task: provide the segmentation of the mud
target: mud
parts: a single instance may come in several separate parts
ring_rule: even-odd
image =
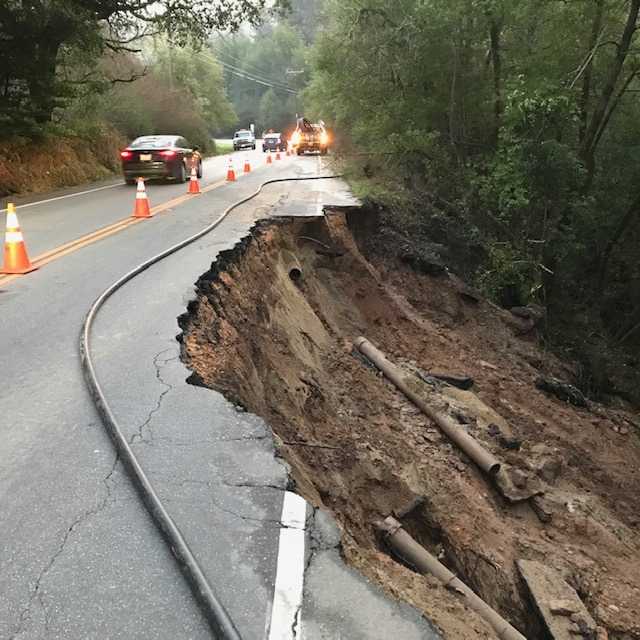
[[[279,221],[260,225],[236,249],[222,254],[198,283],[198,296],[180,319],[183,358],[193,372],[191,382],[222,391],[231,401],[265,418],[273,429],[281,456],[289,463],[297,490],[316,506],[330,510],[341,527],[344,559],[391,594],[419,608],[451,639],[493,638],[493,631],[461,602],[460,597],[394,559],[375,534],[372,522],[383,514],[401,516],[406,529],[529,638],[544,637],[540,621],[527,597],[516,567],[517,560],[538,560],[555,569],[575,589],[599,627],[600,638],[640,639],[640,446],[637,414],[593,404],[578,409],[536,388],[535,381],[541,374],[569,380],[574,368],[541,350],[530,328],[478,296],[455,277],[395,258],[377,241],[376,230],[361,213],[329,212],[324,219]],[[513,470],[520,485],[539,483],[545,494],[516,504],[511,502],[353,347],[353,340],[362,334],[408,371],[473,377],[475,383],[469,392],[438,383],[433,388],[451,417]],[[296,256],[302,277],[290,278],[291,253]]]

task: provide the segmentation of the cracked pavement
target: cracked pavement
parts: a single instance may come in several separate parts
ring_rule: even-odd
[[[311,158],[284,162],[268,174],[258,173],[187,202],[170,214],[132,227],[12,283],[0,298],[0,330],[12,339],[3,347],[5,360],[0,396],[3,443],[0,453],[0,497],[3,513],[0,525],[0,640],[152,640],[198,640],[213,637],[172,557],[139,500],[115,453],[87,394],[78,364],[77,337],[89,304],[109,284],[136,263],[208,224],[231,202],[253,191],[266,177],[316,173],[318,162]],[[179,359],[177,319],[194,295],[193,284],[217,253],[240,241],[258,217],[268,214],[315,215],[320,198],[346,199],[342,185],[335,183],[301,183],[268,187],[256,201],[232,214],[214,232],[148,270],[111,298],[98,316],[93,336],[93,352],[99,379],[112,408],[142,464],[242,634],[244,640],[264,639],[269,623],[283,496],[289,482],[286,465],[276,457],[270,430],[260,418],[236,409],[217,393],[185,383],[189,373]],[[324,591],[345,578],[353,591],[408,625],[405,638],[415,638],[416,614],[392,607],[391,613],[374,599],[382,597],[343,565],[335,545],[325,549],[315,541],[321,515],[309,513],[310,550],[301,625],[306,639],[376,637],[359,635],[356,621]],[[355,635],[340,635],[345,624],[356,630]]]

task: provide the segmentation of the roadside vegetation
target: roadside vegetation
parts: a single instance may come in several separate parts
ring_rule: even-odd
[[[124,2],[67,0],[27,3],[11,0],[0,5],[0,195],[48,189],[103,177],[118,169],[117,150],[128,140],[142,134],[178,132],[207,153],[215,153],[213,135],[231,132],[238,119],[226,95],[222,67],[206,45],[212,32],[237,30],[241,24],[256,26],[266,15],[264,0],[242,0],[232,3],[224,2],[160,1],[149,10],[147,1],[129,0]]]
[[[466,276],[498,303],[509,308],[537,304],[547,310],[543,335],[577,362],[576,379],[582,388],[595,396],[620,395],[638,402],[638,358],[640,354],[640,190],[640,126],[638,34],[640,1],[581,0],[574,2],[528,2],[524,0],[328,0],[323,29],[313,51],[313,78],[306,92],[308,113],[330,119],[339,136],[339,145],[351,183],[392,230],[420,245],[422,253]],[[396,250],[405,241],[395,238]]]
[[[211,49],[224,66],[225,85],[241,126],[246,127],[253,123],[258,134],[271,128],[279,132],[289,130],[294,127],[296,114],[303,114],[302,90],[309,80],[310,68],[308,61],[310,44],[318,26],[318,6],[323,3],[304,0],[293,4],[292,10],[276,20],[264,23],[252,34],[241,33],[230,36],[219,36],[212,41]]]

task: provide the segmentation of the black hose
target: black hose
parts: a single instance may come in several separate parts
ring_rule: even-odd
[[[252,194],[229,206],[214,222],[193,235],[145,261],[127,273],[106,289],[95,301],[88,312],[81,331],[80,346],[81,365],[88,388],[104,426],[114,443],[116,451],[146,507],[176,559],[185,578],[204,614],[216,638],[220,640],[241,640],[241,636],[225,608],[217,597],[203,570],[198,563],[182,534],[163,504],[129,444],[108,403],[97,378],[90,350],[90,338],[92,325],[99,310],[114,293],[128,282],[151,266],[195,241],[216,228],[233,210],[257,196],[266,185],[282,182],[338,178],[338,175],[271,179],[265,182]]]

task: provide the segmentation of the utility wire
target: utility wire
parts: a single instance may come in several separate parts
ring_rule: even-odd
[[[277,83],[274,81],[254,75],[219,59],[215,58],[216,61],[227,71],[233,75],[274,89],[286,92],[293,95],[297,95],[298,92],[285,84]],[[201,59],[206,61],[211,62],[211,58],[197,51],[195,55]]]
[[[230,59],[236,63],[242,65],[244,69],[246,67],[250,68],[250,72],[255,75],[259,75],[265,77],[271,72],[266,70],[265,70],[253,64],[249,63],[234,55],[216,47],[210,43],[209,45],[211,50],[218,56],[222,56]]]
[[[277,86],[286,91],[297,92],[287,85],[283,83],[259,76],[243,69],[229,64],[223,61],[219,61],[222,66],[226,69],[230,71],[234,71],[242,74],[250,78],[258,80],[261,82],[269,84],[272,86]]]
[[[275,90],[283,91],[292,95],[297,95],[297,91],[278,85],[250,76],[229,68],[225,67],[226,71],[240,78],[247,80],[266,86],[273,88]]]
[[[244,68],[233,65],[223,60],[217,59],[225,68],[233,70],[244,74],[248,76],[253,77],[261,81],[270,83],[274,85],[278,85],[284,89],[291,91],[295,90],[286,84],[286,83],[262,76],[246,70]]]

